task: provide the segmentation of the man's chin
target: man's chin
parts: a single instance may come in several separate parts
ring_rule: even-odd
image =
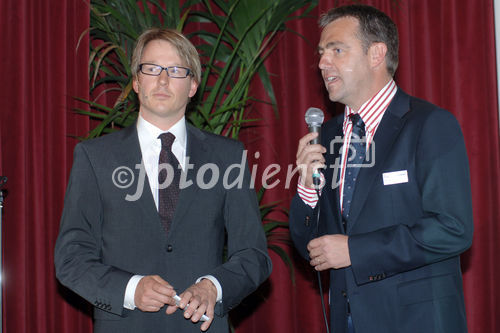
[[[339,102],[340,98],[341,97],[337,95],[339,94],[329,93],[329,97],[330,101],[335,102]]]

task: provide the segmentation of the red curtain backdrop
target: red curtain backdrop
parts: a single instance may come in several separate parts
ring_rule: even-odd
[[[70,111],[76,104],[71,96],[88,96],[87,56],[88,40],[84,38],[77,52],[76,47],[79,36],[89,25],[88,8],[84,1],[62,0],[1,0],[0,5],[0,44],[1,56],[0,174],[9,177],[3,215],[3,329],[5,333],[39,332],[46,333],[61,332],[92,333],[90,306],[57,283],[54,276],[53,249],[58,230],[65,189],[72,161],[72,150],[77,141],[71,135],[84,135],[89,127],[87,119]],[[361,2],[379,7],[394,19],[400,31],[400,64],[395,81],[409,93],[428,100],[449,110],[458,118],[465,136],[471,168],[475,231],[473,247],[462,256],[466,304],[470,333],[500,332],[500,288],[495,282],[500,270],[496,256],[500,251],[498,220],[500,213],[500,152],[494,43],[493,1],[427,0],[374,0]],[[279,118],[275,118],[268,107],[256,103],[251,111],[262,119],[260,126],[245,130],[240,137],[247,145],[250,165],[257,168],[257,189],[262,183],[262,175],[266,167],[274,163],[280,167],[279,184],[266,192],[266,202],[281,200],[282,207],[287,207],[295,191],[296,177],[286,187],[287,167],[294,165],[297,140],[305,133],[304,114],[308,107],[316,106],[332,114],[341,111],[339,107],[329,102],[317,69],[316,45],[319,39],[316,16],[335,5],[353,1],[322,0],[309,19],[293,22],[288,26],[304,36],[306,40],[287,32],[265,65],[274,74],[273,81],[278,101]],[[286,332],[324,332],[316,276],[290,246],[288,251],[294,261],[296,284],[292,285],[288,269],[277,255],[272,254],[274,270],[270,279],[232,315],[239,333]],[[257,97],[263,97],[263,89],[257,80],[253,91]],[[286,219],[284,215],[276,214],[276,218]]]
[[[76,48],[79,35],[89,26],[89,10],[84,1],[52,0],[48,1],[28,0],[1,0],[0,5],[1,34],[0,39],[1,60],[0,115],[1,149],[0,164],[3,175],[8,176],[8,194],[4,203],[3,226],[3,332],[91,332],[91,318],[81,313],[88,312],[85,304],[76,297],[64,291],[55,280],[53,260],[53,251],[63,204],[63,199],[72,162],[73,148],[77,141],[70,136],[85,134],[88,129],[88,119],[71,113],[71,109],[75,106],[73,96],[88,96],[87,62],[88,54],[88,39],[84,39],[77,52]]]

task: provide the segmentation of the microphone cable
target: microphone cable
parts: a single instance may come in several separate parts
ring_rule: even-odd
[[[321,273],[320,271],[316,271],[317,275],[319,290],[322,309],[323,317],[326,329],[326,332],[329,333],[329,328],[328,319],[326,313],[326,308],[324,300],[322,284]],[[316,229],[315,232],[317,238],[319,235],[319,230],[320,208],[320,201],[319,184],[315,184],[315,187],[318,198],[317,205],[316,225]]]

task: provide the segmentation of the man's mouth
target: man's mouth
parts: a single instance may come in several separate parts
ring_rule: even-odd
[[[167,92],[162,91],[158,91],[153,94],[153,95],[158,98],[166,98],[170,97],[170,94]]]

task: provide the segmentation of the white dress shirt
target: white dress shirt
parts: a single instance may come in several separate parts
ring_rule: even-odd
[[[142,159],[149,182],[151,191],[155,202],[156,207],[158,210],[158,201],[159,195],[158,190],[159,186],[158,177],[158,169],[159,157],[161,149],[161,141],[158,137],[161,133],[170,132],[176,137],[172,146],[172,151],[183,170],[185,170],[186,152],[186,146],[187,138],[185,117],[183,117],[167,131],[163,131],[147,121],[143,117],[139,115],[137,123],[137,129],[139,142],[142,155]],[[144,276],[140,275],[134,275],[129,281],[126,288],[124,300],[124,307],[131,310],[136,308],[134,298],[136,288],[139,282]],[[197,278],[196,283],[205,278],[210,280],[215,286],[217,290],[217,302],[222,301],[222,289],[218,280],[210,275]]]
[[[165,132],[150,123],[140,116],[139,115],[137,123],[137,129],[142,158],[148,178],[155,204],[158,210],[159,191],[158,190],[159,185],[158,180],[158,167],[161,148],[161,140],[157,137],[161,134]],[[167,132],[171,133],[176,137],[172,145],[172,151],[184,171],[185,171],[186,147],[186,140],[187,140],[185,118],[183,118],[171,127]]]

